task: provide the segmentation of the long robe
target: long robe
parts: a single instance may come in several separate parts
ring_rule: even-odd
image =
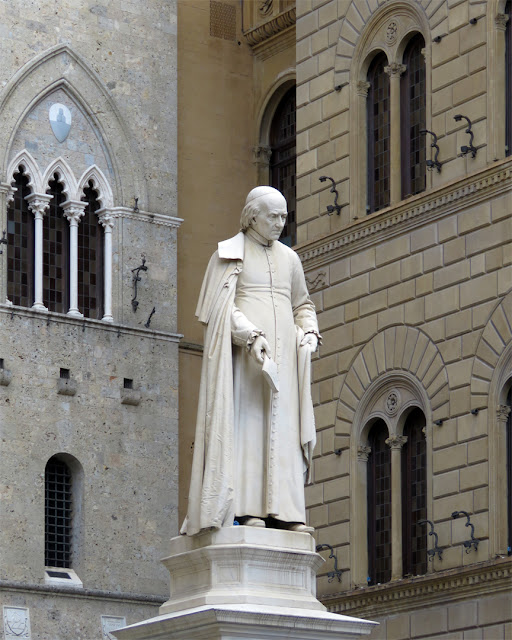
[[[250,230],[220,244],[210,262],[203,283],[196,314],[206,327],[197,423],[187,517],[181,531],[190,535],[206,528],[232,525],[234,515],[271,516],[287,522],[305,522],[304,479],[310,467],[315,438],[315,430],[310,391],[309,366],[309,347],[298,347],[305,332],[318,332],[314,306],[309,298],[300,261],[295,252],[278,242],[264,246]],[[248,346],[258,333],[265,333],[278,369],[279,393],[272,393],[257,365],[248,352]]]

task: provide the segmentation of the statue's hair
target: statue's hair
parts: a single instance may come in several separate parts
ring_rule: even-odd
[[[246,203],[242,211],[240,222],[241,231],[246,231],[250,225],[251,221],[260,211],[260,205],[259,198],[270,195],[278,195],[284,199],[284,197],[281,192],[274,188],[269,186],[261,186],[253,189],[247,196]]]

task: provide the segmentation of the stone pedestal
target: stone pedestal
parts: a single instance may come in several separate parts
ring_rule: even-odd
[[[240,526],[208,532],[193,537],[183,536],[172,539],[170,545],[171,554],[163,561],[171,575],[171,598],[161,606],[159,616],[114,632],[115,637],[121,640],[255,640],[285,638],[297,640],[352,640],[369,634],[376,623],[329,613],[316,598],[316,572],[324,561],[315,551],[315,541],[309,534]]]

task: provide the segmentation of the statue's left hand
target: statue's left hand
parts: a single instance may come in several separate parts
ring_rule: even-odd
[[[317,350],[318,346],[318,337],[313,333],[306,333],[300,344],[302,346],[308,345],[311,351],[311,352],[315,352]]]

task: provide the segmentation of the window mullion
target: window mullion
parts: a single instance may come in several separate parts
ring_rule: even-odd
[[[64,214],[68,221],[70,226],[69,243],[70,292],[70,305],[67,314],[76,317],[82,317],[83,314],[78,310],[78,225],[81,217],[84,215],[86,203],[71,201],[63,202],[62,207]]]
[[[398,63],[392,63],[383,70],[390,76],[390,204],[395,204],[401,200],[401,165],[400,116],[400,78],[406,69],[405,65]]]
[[[51,195],[34,193],[29,195],[26,199],[29,205],[29,208],[34,215],[34,301],[32,308],[36,310],[47,312],[48,310],[43,301],[43,221],[44,215],[49,208],[49,204],[51,199]]]
[[[401,451],[403,446],[407,441],[407,437],[398,435],[387,438],[386,443],[391,448],[391,518],[392,546],[391,553],[392,557],[391,570],[391,580],[401,579],[403,574],[402,549],[402,502],[401,497],[402,493],[401,472]]]

